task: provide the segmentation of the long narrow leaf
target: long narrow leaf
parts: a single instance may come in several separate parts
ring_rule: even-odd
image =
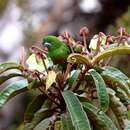
[[[118,130],[114,123],[112,121],[105,113],[101,111],[98,113],[98,108],[97,108],[93,105],[92,104],[87,102],[84,102],[82,103],[85,110],[86,110],[87,114],[94,124],[94,121],[95,123],[95,128],[98,130],[102,129],[105,130]],[[99,129],[98,127],[99,125]]]
[[[67,106],[67,108],[70,114],[73,125],[74,126],[76,130],[91,130],[90,124],[87,116],[84,110],[83,109],[81,104],[77,97],[74,95],[74,93],[68,90],[66,90],[62,93],[64,98],[64,99]]]
[[[130,54],[130,47],[124,46],[120,46],[118,47],[107,49],[103,51],[96,56],[94,58],[92,62],[94,64],[98,63],[100,60],[107,58],[111,56],[113,56],[123,54]]]
[[[0,74],[10,69],[21,69],[23,67],[21,65],[16,63],[10,62],[11,63],[6,63],[0,64]]]
[[[74,130],[74,129],[71,118],[70,119],[70,114],[69,113],[65,113],[61,115],[61,130]]]
[[[9,85],[2,91],[0,93],[0,108],[11,98],[18,94],[27,90],[28,83],[27,80],[18,80],[20,81],[16,81]]]
[[[70,77],[68,82],[70,86],[74,86],[73,85],[76,81],[80,73],[80,70],[74,70],[72,76]]]
[[[27,123],[25,123],[25,125],[24,130],[33,130],[40,122],[46,118],[50,117],[53,113],[53,109],[51,109],[52,102],[51,104],[50,100],[47,99],[39,110],[35,112],[34,117],[31,122]]]
[[[113,112],[111,108],[110,107],[107,113],[109,115],[110,119],[111,119],[118,129],[118,130],[122,130],[122,129],[118,121],[117,117],[114,112]]]
[[[47,130],[47,129],[49,126],[51,122],[51,119],[49,118],[47,118],[45,119],[38,124],[33,130]]]
[[[104,72],[108,71],[107,72],[112,74],[116,77],[120,79],[123,79],[129,86],[130,88],[130,79],[122,72],[118,69],[111,66],[105,66],[104,68],[103,66]]]
[[[9,79],[13,78],[14,77],[23,76],[23,75],[15,73],[12,73],[12,74],[0,76],[0,85]]]
[[[120,124],[121,130],[125,130],[124,129],[126,126],[126,120],[128,122],[130,122],[130,121],[128,121],[127,116],[127,106],[126,108],[117,96],[116,97],[116,92],[109,88],[107,90],[110,96],[110,107],[113,112],[115,115],[117,119],[119,124]]]
[[[39,110],[43,104],[47,97],[44,95],[40,95],[36,96],[28,106],[24,114],[24,121],[25,123],[30,122],[31,122],[34,116],[35,112]]]
[[[92,76],[95,83],[98,97],[100,105],[100,109],[104,111],[105,112],[106,112],[109,106],[109,97],[107,92],[105,83],[103,79],[100,74],[93,69],[92,68],[89,72],[91,76]]]
[[[74,90],[76,86],[77,80],[80,74],[81,70],[74,70],[72,75],[69,79],[68,83],[71,88],[71,90]]]
[[[40,122],[52,115],[53,111],[51,110],[46,110],[48,109],[44,110],[43,111],[38,114],[40,115],[35,116],[32,121],[31,123],[26,123],[24,129],[22,130],[32,130],[40,123],[42,123]]]
[[[129,80],[126,75],[125,75],[120,71],[119,70],[112,67],[107,66],[105,67],[104,68],[104,72],[103,70],[101,74],[106,83],[110,84],[110,86],[116,88],[121,87],[129,96],[130,90],[129,92],[129,87],[128,83],[129,85]]]
[[[115,75],[116,75],[123,79],[127,81],[128,80],[130,79],[122,72],[116,68],[115,68],[111,66],[105,66],[103,67],[104,71],[108,71],[114,74]]]

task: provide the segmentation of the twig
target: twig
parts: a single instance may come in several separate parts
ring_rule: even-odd
[[[48,70],[45,62],[43,58],[42,60],[43,64],[47,73],[48,73]]]
[[[20,59],[19,63],[24,67],[25,67],[25,52],[24,47],[21,47],[20,50]]]
[[[66,80],[72,66],[72,64],[70,63],[68,63],[66,71],[64,75],[64,83],[63,86],[66,82]]]
[[[49,100],[50,99],[53,103],[54,102],[57,106],[61,105],[55,101],[56,100],[52,100],[54,99],[50,97],[46,92],[46,91],[40,88],[38,88],[41,92],[47,96]],[[35,73],[41,84],[42,86],[42,82],[41,79],[37,73]],[[52,92],[50,93],[54,96]]]

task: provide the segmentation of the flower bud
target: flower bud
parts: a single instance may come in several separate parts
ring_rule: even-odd
[[[84,26],[84,27],[81,28],[79,33],[81,37],[82,36],[84,36],[82,35],[88,36],[89,32],[88,28]]]

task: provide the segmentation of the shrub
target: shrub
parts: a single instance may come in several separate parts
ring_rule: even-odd
[[[108,65],[109,63],[115,55],[130,54],[130,46],[129,44],[130,34],[127,33],[124,28],[119,28],[117,36],[106,35],[101,32],[93,37],[90,42],[88,47],[87,39],[88,37],[88,29],[84,26],[80,31],[80,35],[83,39],[83,41],[76,41],[66,32],[62,34],[58,37],[52,36],[47,36],[43,38],[43,47],[32,46],[31,51],[32,53],[26,61],[24,61],[23,55],[19,63],[0,63],[0,84],[1,84],[14,77],[22,77],[22,79],[13,82],[3,89],[0,93],[0,107],[2,108],[5,103],[13,97],[23,92],[34,90],[38,90],[34,98],[29,104],[25,112],[24,117],[24,130],[123,130],[129,130],[130,124],[129,118],[130,88],[130,81],[128,77],[118,69]],[[5,71],[15,69],[19,70],[19,73],[13,72],[6,74],[5,75]]]

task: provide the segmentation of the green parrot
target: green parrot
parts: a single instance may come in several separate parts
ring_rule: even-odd
[[[48,35],[50,36],[45,36],[43,39],[43,46],[48,48],[48,58],[49,56],[52,60],[54,64],[64,64],[66,62],[67,58],[70,53],[70,49],[64,42],[60,40],[55,36],[54,36]]]

